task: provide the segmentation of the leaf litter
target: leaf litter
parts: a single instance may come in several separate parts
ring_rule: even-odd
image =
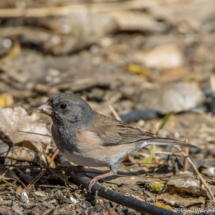
[[[214,208],[214,202],[210,202],[211,196],[205,186],[204,181],[214,196],[214,160],[215,152],[214,137],[214,83],[213,79],[214,61],[214,4],[213,0],[201,1],[193,0],[188,2],[174,1],[161,2],[157,0],[149,1],[103,1],[99,3],[70,5],[67,1],[52,1],[41,3],[33,1],[20,2],[15,1],[0,1],[1,9],[0,16],[4,18],[1,24],[0,41],[0,106],[5,107],[0,109],[0,213],[17,214],[23,213],[38,214],[103,214],[108,213],[129,214],[141,214],[136,211],[99,197],[92,196],[81,187],[72,182],[65,166],[69,166],[68,161],[59,153],[51,163],[56,147],[50,136],[50,119],[35,114],[35,109],[54,93],[65,92],[76,93],[86,99],[94,109],[111,117],[110,104],[120,115],[137,114],[148,109],[154,113],[150,120],[138,117],[129,120],[144,130],[155,132],[163,120],[159,118],[172,111],[181,113],[173,115],[159,132],[160,136],[186,140],[197,145],[199,149],[189,149],[189,156],[200,173],[196,175],[188,161],[187,148],[185,155],[175,148],[156,146],[156,149],[147,147],[127,158],[119,168],[119,174],[114,178],[108,178],[101,184],[105,187],[172,211],[194,211]],[[86,174],[90,177],[108,169],[85,167]],[[19,11],[25,11],[26,17]]]

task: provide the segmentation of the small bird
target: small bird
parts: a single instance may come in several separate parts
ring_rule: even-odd
[[[89,184],[89,191],[92,187],[99,180],[105,177],[115,175],[117,172],[117,165],[128,155],[150,144],[163,145],[179,145],[191,147],[196,147],[195,145],[168,138],[158,137],[149,132],[145,132],[135,126],[108,117],[93,111],[91,107],[82,99],[74,94],[66,93],[61,93],[53,96],[48,99],[46,104],[43,105],[38,108],[38,112],[47,114],[51,117],[53,122],[52,127],[52,135],[55,143],[62,154],[69,160],[80,166],[86,166],[99,167],[106,166],[110,167],[110,172],[94,177]]]

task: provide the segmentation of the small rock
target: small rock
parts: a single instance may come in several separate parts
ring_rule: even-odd
[[[91,207],[91,205],[88,201],[82,200],[84,201],[81,201],[80,205],[83,209],[87,209],[87,208]]]
[[[93,208],[94,211],[98,212],[102,210],[103,210],[103,209],[102,205],[98,204],[94,206],[96,207]]]
[[[182,53],[181,49],[178,45],[172,44],[164,44],[166,45],[161,45],[156,47],[152,49],[147,52],[141,52],[137,53],[136,58],[145,64],[147,67],[152,68],[163,69],[167,69],[176,68],[182,66],[184,63],[184,57]]]
[[[176,112],[187,111],[197,106],[203,102],[204,101],[204,97],[203,92],[199,89],[198,85],[194,83],[192,84],[181,82],[177,82],[179,83],[174,83],[162,85],[154,89],[144,90],[140,96],[139,101],[137,105],[137,109],[140,110],[144,110],[151,109],[163,114],[166,114],[170,112]]]
[[[100,204],[98,204],[93,208],[88,211],[88,214],[91,215],[103,215],[107,214],[106,210],[105,212],[103,208]]]
[[[33,192],[36,193],[34,194],[40,197],[46,197],[47,195],[48,194],[44,191],[37,191]]]
[[[38,215],[42,214],[42,212],[38,206],[35,207],[31,210],[30,215]]]
[[[10,208],[3,205],[3,206],[0,207],[0,214],[3,215],[12,215],[12,212]]]
[[[117,214],[120,215],[127,215],[122,211],[121,211]]]
[[[132,211],[127,214],[129,215],[141,215],[141,213]]]
[[[112,202],[106,201],[104,201],[105,206],[107,206],[109,208],[113,208],[113,206]]]
[[[73,208],[69,207],[69,205],[59,205],[59,207],[58,205],[54,211],[54,215],[74,215],[72,214],[76,215],[76,213]]]
[[[18,204],[14,204],[12,207],[12,209],[14,212],[19,214],[24,211],[23,207],[22,207],[17,203]]]
[[[56,199],[54,199],[50,201],[50,204],[55,204],[56,203]]]
[[[130,214],[129,213],[128,209],[124,209],[120,212],[122,212],[126,215]]]
[[[20,197],[21,202],[23,203],[27,203],[28,205],[29,201],[28,196],[26,192],[21,192]]]
[[[79,203],[78,202],[74,197],[70,196],[70,201],[75,204]]]
[[[167,188],[171,190],[182,192],[185,192],[193,194],[197,196],[207,196],[207,192],[205,188],[204,187],[203,188],[199,179],[197,179],[195,175],[189,172],[186,173],[182,173],[171,177],[170,178],[167,184]]]

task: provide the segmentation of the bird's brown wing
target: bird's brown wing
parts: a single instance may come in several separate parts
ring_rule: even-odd
[[[146,144],[141,147],[143,147],[149,144],[164,145],[178,145],[191,147],[196,148],[197,146],[192,144],[169,138],[157,137],[153,134],[149,132],[145,132],[131,125],[124,122],[112,119],[98,113],[96,113],[96,116],[94,124],[84,130],[93,132],[100,137],[102,141],[101,141],[103,146],[110,146],[122,144],[127,144],[141,141],[141,140]]]
[[[143,131],[135,127],[124,122],[112,119],[98,113],[96,113],[95,123],[85,130],[90,131],[96,133],[102,140],[102,145],[107,146],[122,144],[126,144],[140,141],[141,140],[154,137],[155,136],[151,133],[147,132],[143,132]]]

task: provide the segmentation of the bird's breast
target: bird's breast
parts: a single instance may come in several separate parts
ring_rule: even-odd
[[[64,128],[63,126],[61,127],[55,127],[53,124],[52,129],[52,133],[53,139],[59,150],[63,153],[67,151],[72,152],[76,150],[77,149],[77,145],[76,144],[77,140],[73,132],[68,132],[68,129]]]

